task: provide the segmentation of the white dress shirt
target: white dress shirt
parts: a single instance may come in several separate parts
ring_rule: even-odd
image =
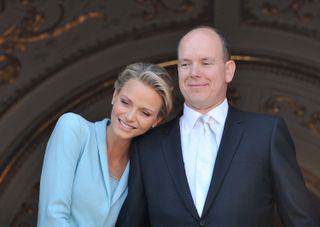
[[[203,206],[199,207],[196,198],[198,198],[200,194],[207,193],[207,189],[196,190],[195,183],[196,178],[197,174],[197,161],[199,160],[199,155],[205,156],[205,154],[198,152],[199,142],[202,140],[199,137],[199,129],[201,124],[198,120],[203,114],[192,109],[185,104],[184,105],[183,114],[180,119],[180,128],[181,140],[182,152],[185,169],[190,191],[200,217],[202,213]],[[228,103],[226,98],[222,103],[213,109],[209,111],[206,115],[208,115],[214,119],[210,125],[213,130],[214,130],[216,139],[217,149],[219,148],[228,111]],[[203,177],[212,177],[212,171],[207,171],[208,175]],[[215,158],[211,163],[213,168],[215,163]],[[205,157],[201,157],[200,159],[206,158]]]

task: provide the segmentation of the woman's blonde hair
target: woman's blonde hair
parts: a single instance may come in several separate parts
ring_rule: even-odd
[[[129,65],[120,73],[117,79],[114,84],[115,89],[118,93],[121,90],[125,83],[131,79],[135,79],[140,81],[145,84],[151,87],[161,96],[162,100],[162,105],[158,116],[162,118],[166,118],[172,110],[173,106],[173,81],[167,70],[155,64],[142,62],[138,62]]]

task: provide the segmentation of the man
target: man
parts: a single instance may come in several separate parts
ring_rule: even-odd
[[[230,60],[225,40],[211,27],[199,27],[188,32],[181,40],[178,47],[178,64],[179,86],[185,101],[182,116],[153,130],[135,141],[133,148],[129,181],[129,193],[118,220],[118,226],[138,227],[147,226],[176,227],[202,226],[225,227],[272,227],[273,208],[276,203],[283,224],[288,227],[320,226],[319,218],[313,208],[295,157],[294,146],[284,121],[278,117],[239,111],[228,105],[226,98],[227,84],[232,81],[236,67],[234,61]],[[206,128],[202,115],[209,119],[210,126]],[[211,133],[214,137],[206,141],[201,140]],[[211,146],[208,141],[214,141]]]

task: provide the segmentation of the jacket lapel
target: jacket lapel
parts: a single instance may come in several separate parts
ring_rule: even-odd
[[[167,165],[170,174],[175,185],[177,191],[185,205],[193,216],[198,220],[199,216],[195,207],[188,184],[183,161],[181,143],[180,135],[179,118],[177,118],[172,122],[172,126],[169,130],[168,133],[163,141],[162,145],[162,149]]]
[[[95,132],[99,157],[101,171],[103,176],[103,182],[105,187],[108,206],[111,206],[111,197],[110,199],[111,192],[111,188],[110,188],[108,164],[107,155],[106,135],[106,129],[108,122],[106,119],[105,120],[97,122],[95,122]]]
[[[206,201],[202,215],[204,216],[209,209],[217,195],[222,184],[225,176],[228,170],[239,145],[244,131],[243,124],[242,125],[243,120],[240,117],[241,114],[236,110],[229,105],[229,110],[225,125],[223,134],[216,161],[212,178],[207,197]]]

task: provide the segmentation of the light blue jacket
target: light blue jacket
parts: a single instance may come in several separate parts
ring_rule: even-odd
[[[110,121],[106,119],[93,123],[86,120],[80,116],[72,113],[68,113],[61,116],[56,125],[49,140],[46,150],[43,166],[40,185],[38,220],[38,227],[109,227],[114,226],[123,203],[127,195],[127,185],[129,169],[129,163],[127,166],[113,194],[112,195],[108,168],[106,138],[106,128]]]

